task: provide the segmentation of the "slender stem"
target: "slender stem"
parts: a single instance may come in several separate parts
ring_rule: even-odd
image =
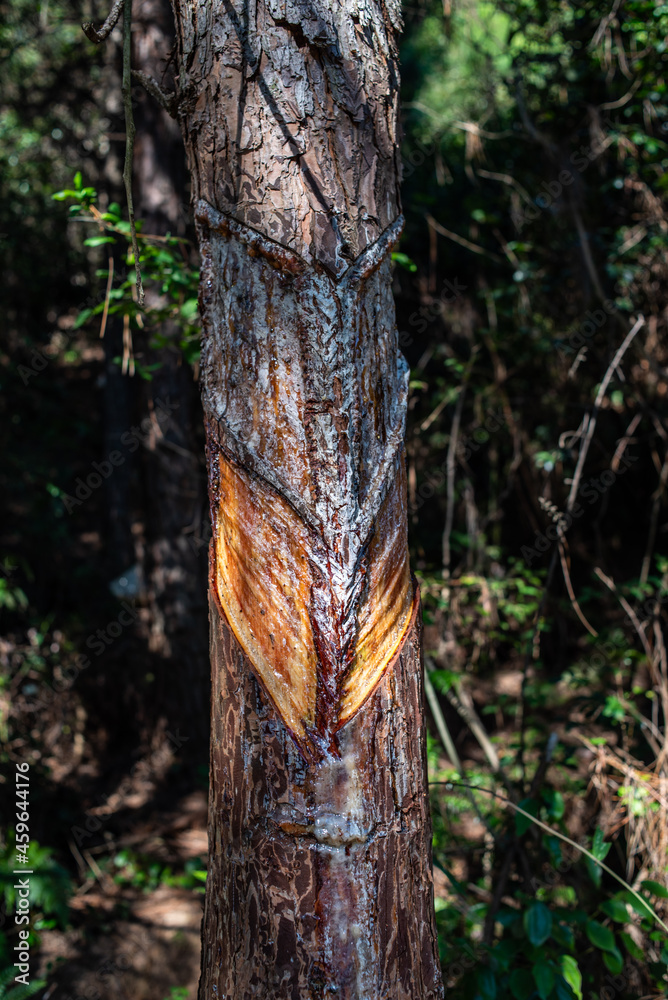
[[[82,28],[87,37],[92,41],[98,44],[106,40],[117,23],[125,5],[125,0],[115,0],[112,9],[104,23],[100,29],[95,29],[93,22],[87,22],[82,24]]]
[[[571,511],[575,503],[584,465],[595,429],[598,415],[608,386],[613,374],[633,339],[645,323],[645,317],[641,315],[628,333],[608,367],[599,388],[592,413],[588,424],[584,440],[580,450],[572,483],[566,506],[567,511]]]
[[[428,670],[425,670],[424,677],[425,692],[433,718],[440,736],[441,741],[446,752],[452,763],[459,774],[463,773],[461,761],[457,752],[455,745],[440,707],[437,696],[430,679]]]
[[[132,192],[133,154],[134,149],[135,129],[132,107],[131,37],[132,9],[132,0],[125,0],[123,10],[124,14],[123,23],[123,64],[122,93],[125,117],[126,137],[125,159],[123,173],[135,266],[137,297],[140,306],[144,305],[144,293],[141,274]]]
[[[467,787],[475,791],[488,794],[499,800],[546,832],[568,844],[583,854],[591,861],[597,865],[620,884],[640,902],[659,925],[668,933],[668,925],[660,918],[656,912],[643,896],[601,860],[594,855],[587,849],[556,829],[546,824],[504,796],[492,790],[481,786],[467,785],[463,782],[455,781],[447,781],[445,782],[431,782],[430,785],[442,784],[453,787]]]
[[[176,118],[176,93],[172,92],[168,92],[163,89],[155,78],[139,70],[131,70],[132,78],[141,84],[146,90],[161,106],[172,118]]]

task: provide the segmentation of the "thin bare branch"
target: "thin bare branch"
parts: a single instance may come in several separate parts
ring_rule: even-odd
[[[429,671],[425,670],[424,678],[425,692],[427,698],[434,722],[438,731],[440,739],[447,754],[454,767],[459,774],[463,774],[462,764],[456,749],[451,735],[441,709],[436,693],[429,677]]]
[[[506,776],[502,770],[496,750],[489,737],[476,711],[469,694],[461,687],[458,695],[452,688],[445,692],[445,696],[458,713],[462,719],[466,723],[478,742],[494,773],[502,777],[504,784],[506,784]]]
[[[584,615],[577,600],[573,589],[567,562],[565,548],[565,541],[561,537],[558,541],[559,552],[563,574],[567,590],[572,606],[578,617],[589,633],[596,638],[599,634],[590,624]]]
[[[96,29],[93,22],[86,22],[82,24],[82,29],[88,38],[93,42],[98,44],[104,42],[112,32],[117,23],[124,8],[125,0],[115,0],[112,8],[106,20],[100,29]]]
[[[515,178],[508,174],[496,172],[478,168],[477,175],[484,178],[498,181],[512,187],[517,191],[527,204],[533,206],[534,202],[530,195],[526,190]]]
[[[113,282],[114,272],[114,260],[112,255],[109,255],[108,260],[108,275],[103,312],[102,317],[99,337],[104,338],[107,323],[110,300],[110,296]]]
[[[489,258],[497,262],[503,262],[503,258],[468,240],[446,229],[442,226],[427,212],[425,217],[430,227],[443,236],[471,251]]]
[[[163,89],[155,78],[139,70],[132,70],[131,73],[132,78],[141,84],[144,88],[160,105],[172,118],[176,118],[177,114],[177,96],[175,92],[170,92]]]
[[[450,544],[454,515],[456,454],[464,400],[467,386],[469,372],[462,385],[457,401],[451,430],[446,463],[447,477],[447,499],[446,516],[443,534],[442,549],[443,575],[449,577],[451,553]]]
[[[137,235],[134,212],[132,188],[133,159],[135,132],[132,104],[131,41],[132,0],[128,0],[124,7],[123,38],[123,67],[122,90],[126,129],[126,141],[123,177],[125,187],[135,268],[137,296],[138,304],[143,307],[144,301],[144,291],[142,282]]]
[[[594,571],[597,576],[608,588],[613,593],[628,616],[640,640],[650,665],[654,665],[654,655],[641,623],[630,604],[626,599],[618,590],[613,580],[602,571],[599,567],[595,567]]]
[[[663,462],[659,478],[659,483],[652,497],[653,504],[650,519],[650,525],[645,553],[643,559],[640,576],[640,580],[641,584],[646,583],[648,578],[651,565],[651,559],[656,538],[661,501],[668,479],[668,451]]]
[[[620,346],[607,369],[598,391],[583,443],[580,451],[566,506],[567,511],[572,511],[578,492],[584,465],[595,429],[598,414],[610,381],[614,372],[636,335],[645,323],[644,316],[640,315]]]

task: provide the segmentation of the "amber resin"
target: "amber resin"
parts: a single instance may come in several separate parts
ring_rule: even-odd
[[[415,596],[410,574],[405,529],[403,462],[398,465],[399,474],[388,491],[354,569],[363,579],[362,586],[347,580],[348,590],[360,595],[354,607],[347,609],[346,629],[339,628],[331,609],[337,605],[334,581],[320,579],[316,589],[314,580],[319,574],[313,553],[323,542],[284,499],[261,479],[251,475],[221,454],[218,463],[218,504],[215,545],[217,592],[228,622],[282,720],[309,757],[320,749],[336,750],[332,737],[361,707],[400,648],[411,620]]]

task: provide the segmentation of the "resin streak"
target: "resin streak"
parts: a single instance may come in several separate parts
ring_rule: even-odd
[[[211,765],[212,779],[209,832],[211,851],[204,919],[202,1000],[443,1000],[435,938],[430,825],[427,801],[419,615],[401,650],[359,712],[339,733],[340,757],[306,765],[255,678],[212,589],[210,594],[213,683]]]
[[[285,723],[308,758],[336,750],[334,735],[370,694],[405,636],[414,600],[408,560],[403,445],[408,369],[398,349],[389,271],[390,252],[401,226],[397,224],[338,279],[311,268],[298,256],[223,218],[201,202],[197,215],[203,252],[202,278],[205,332],[203,363],[209,431],[210,467],[216,502],[214,525],[218,594],[236,636]]]

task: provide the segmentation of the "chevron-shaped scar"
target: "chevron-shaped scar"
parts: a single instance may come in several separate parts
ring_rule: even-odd
[[[310,267],[296,254],[200,203],[198,214],[203,260],[205,334],[202,364],[207,387],[207,435],[213,512],[216,590],[226,618],[255,673],[306,758],[336,752],[336,733],[363,705],[398,652],[409,629],[417,599],[410,575],[406,531],[406,486],[403,442],[409,368],[398,350],[389,272],[390,252],[402,227],[400,219],[351,264],[343,262],[337,273]]]
[[[415,596],[410,574],[407,548],[401,532],[405,483],[400,475],[385,498],[355,571],[363,577],[362,587],[349,580],[349,589],[358,591],[357,601],[345,611],[352,627],[341,628],[341,605],[332,579],[322,579],[314,553],[319,543],[297,513],[275,491],[220,456],[219,508],[215,546],[216,590],[230,626],[287,728],[310,757],[311,746],[330,749],[332,736],[355,714],[376,687],[385,669],[399,651],[413,616]]]

